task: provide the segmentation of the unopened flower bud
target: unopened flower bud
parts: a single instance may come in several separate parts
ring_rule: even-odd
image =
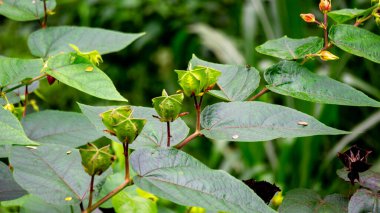
[[[330,11],[331,11],[331,1],[329,0],[321,0],[319,4],[319,8],[322,13],[326,13]]]
[[[47,75],[47,80],[50,86],[51,85],[57,80],[55,78],[49,75]]]
[[[183,93],[180,94],[168,95],[164,89],[161,96],[152,99],[153,105],[160,118],[160,121],[165,122],[171,122],[178,118],[182,107],[182,104],[184,97]]]
[[[196,66],[193,70],[185,71],[176,70],[176,71],[178,75],[178,81],[183,90],[184,94],[187,96],[193,96],[191,95],[199,96],[203,96],[203,94],[209,91],[216,84],[218,79],[221,74],[221,72],[217,70],[208,67],[202,66]]]
[[[99,147],[98,146],[92,143],[90,143],[79,149],[80,154],[82,159],[82,164],[86,172],[87,173],[91,176],[96,175],[100,175],[110,167],[115,158],[116,157],[111,154],[110,145]]]
[[[132,118],[132,109],[128,106],[122,106],[105,112],[100,114],[103,124],[107,127],[106,131],[114,135],[123,143],[131,143],[135,140],[142,130],[147,120],[143,119]]]
[[[324,50],[325,51],[321,51],[318,55],[322,60],[326,61],[335,60],[339,59],[339,57],[335,55],[328,51]]]
[[[300,14],[300,16],[305,22],[309,23],[313,23],[315,22],[315,18],[314,14],[309,13],[307,14]]]

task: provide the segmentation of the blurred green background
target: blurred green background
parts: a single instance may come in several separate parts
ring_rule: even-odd
[[[318,10],[319,0],[308,1],[294,0],[135,0],[57,0],[56,15],[49,16],[48,26],[75,25],[97,27],[127,32],[146,32],[144,36],[127,48],[115,54],[104,55],[101,67],[111,78],[120,92],[134,105],[151,106],[151,98],[160,95],[163,88],[173,94],[179,87],[174,69],[185,69],[193,53],[202,59],[219,63],[248,64],[262,71],[279,60],[259,54],[253,49],[267,40],[285,36],[299,38],[315,35],[321,36],[322,31],[315,26],[304,23],[298,14],[313,12],[320,20],[322,16]],[[293,139],[282,139],[268,142],[248,143],[230,143],[226,141],[210,141],[202,138],[192,142],[184,149],[209,166],[216,169],[223,169],[241,179],[252,178],[274,182],[281,187],[285,194],[290,189],[301,187],[311,188],[324,195],[332,193],[341,193],[348,195],[352,190],[350,185],[340,180],[336,174],[336,169],[344,167],[336,157],[336,152],[354,144],[374,150],[370,160],[375,170],[380,171],[379,153],[380,147],[378,140],[380,136],[380,113],[376,109],[315,104],[270,93],[263,96],[259,100],[288,106],[314,116],[327,125],[337,128],[355,132],[348,136],[323,136]],[[378,64],[346,54],[334,47],[331,51],[340,57],[339,61],[326,63],[316,60],[305,64],[313,71],[323,75],[327,75],[356,87],[375,99],[380,100],[380,74]],[[48,85],[46,81],[42,81],[37,95],[31,95],[42,109],[56,109],[70,111],[79,111],[76,102],[94,105],[109,105],[114,103],[94,98],[61,84]],[[11,57],[32,58],[27,48],[26,39],[30,33],[40,28],[38,22],[16,22],[0,17],[0,54]],[[333,0],[333,9],[350,8],[368,8],[371,0]],[[185,119],[192,128],[194,115],[192,102],[188,100],[185,110],[191,112]],[[372,19],[364,27],[379,34],[379,30]],[[208,96],[204,104],[210,104],[219,100]]]

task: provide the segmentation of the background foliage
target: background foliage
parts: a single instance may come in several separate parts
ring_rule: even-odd
[[[147,32],[144,36],[123,51],[104,56],[105,63],[100,66],[105,70],[123,96],[128,98],[132,105],[151,106],[151,99],[160,95],[162,88],[173,94],[178,88],[174,69],[185,69],[194,52],[199,58],[218,63],[248,64],[258,68],[260,73],[278,59],[258,54],[253,48],[269,39],[279,38],[285,35],[292,38],[299,38],[311,35],[319,35],[322,31],[303,22],[298,14],[308,12],[318,13],[317,0],[311,1],[289,0],[211,0],[207,1],[197,0],[188,1],[180,0],[120,0],[116,1],[92,0],[60,0],[55,10],[57,14],[49,17],[49,26],[74,25],[98,27],[126,32]],[[373,170],[380,172],[379,150],[380,146],[377,140],[380,136],[379,126],[380,112],[368,107],[355,107],[315,104],[270,93],[263,96],[262,100],[291,107],[313,116],[328,126],[355,132],[348,136],[321,136],[293,139],[278,139],[268,143],[231,143],[220,141],[218,143],[200,139],[189,144],[185,150],[210,167],[223,169],[241,179],[252,178],[276,182],[285,192],[291,189],[301,187],[314,189],[323,195],[339,192],[347,193],[351,190],[336,174],[336,169],[343,167],[334,154],[350,144],[355,144],[375,151],[369,161],[374,164]],[[331,50],[342,59],[326,64],[317,60],[306,65],[314,72],[321,73],[349,84],[365,92],[375,99],[380,100],[380,75],[377,64],[361,58],[354,57],[335,48]],[[37,94],[32,97],[41,109],[57,109],[69,111],[79,111],[76,101],[90,105],[108,105],[113,104],[78,92],[62,84],[49,85],[44,80]],[[30,57],[26,42],[28,34],[40,28],[37,22],[15,22],[0,16],[0,54],[9,57]],[[370,3],[368,0],[334,0],[332,8],[367,8]],[[369,21],[364,27],[378,34],[374,21]],[[215,99],[208,96],[205,102],[214,103]],[[193,104],[189,102],[187,112]]]

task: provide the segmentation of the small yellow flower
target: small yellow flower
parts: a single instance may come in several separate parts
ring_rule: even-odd
[[[278,192],[272,199],[272,204],[275,206],[280,206],[284,198],[282,195],[282,192]]]
[[[204,208],[200,207],[190,207],[188,211],[186,212],[193,213],[206,213],[206,210]]]
[[[72,197],[67,197],[66,196],[65,201],[71,201],[72,199]]]
[[[339,58],[339,57],[326,50],[324,50],[322,51],[317,55],[321,58],[321,60],[327,61],[340,59]]]

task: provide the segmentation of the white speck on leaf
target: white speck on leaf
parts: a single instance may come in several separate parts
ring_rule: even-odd
[[[68,155],[72,153],[73,152],[70,150],[65,153]]]
[[[34,150],[38,149],[37,148],[36,146],[24,146],[27,148]]]
[[[239,137],[239,135],[234,135],[233,134],[232,139],[238,139]]]
[[[304,126],[308,126],[308,123],[304,121],[300,121],[296,124]]]

